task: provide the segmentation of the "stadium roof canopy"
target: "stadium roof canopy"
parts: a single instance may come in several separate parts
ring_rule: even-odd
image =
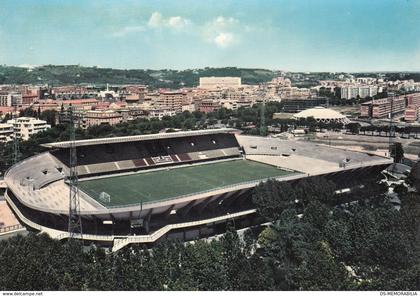
[[[320,107],[311,108],[300,112],[292,116],[297,119],[313,117],[315,120],[325,122],[338,122],[347,123],[349,122],[348,118],[344,115],[334,110],[322,107],[318,106]]]
[[[117,143],[134,142],[140,141],[162,139],[182,137],[191,136],[196,136],[213,134],[228,133],[237,132],[237,129],[225,128],[220,129],[210,129],[204,130],[186,131],[167,133],[154,134],[150,134],[130,136],[119,137],[101,138],[94,139],[80,140],[75,141],[75,147],[85,146],[107,144]],[[72,141],[64,141],[62,142],[57,142],[42,144],[41,146],[49,148],[70,148]]]

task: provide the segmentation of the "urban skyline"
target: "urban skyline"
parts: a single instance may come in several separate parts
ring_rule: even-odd
[[[74,1],[63,3],[51,0],[39,1],[2,1],[0,5],[0,38],[4,41],[0,45],[0,64],[15,65],[72,64],[118,68],[179,69],[228,66],[275,69],[294,71],[362,72],[375,71],[420,71],[420,38],[415,30],[420,26],[420,19],[416,17],[420,11],[420,3],[416,1],[323,1],[321,6],[318,1],[228,1],[207,3],[191,1]]]

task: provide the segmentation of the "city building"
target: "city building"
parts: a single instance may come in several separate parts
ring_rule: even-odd
[[[218,101],[208,100],[203,100],[198,103],[198,111],[205,113],[208,113],[213,112],[216,110],[220,109],[221,106],[219,102]]]
[[[13,92],[0,92],[0,106],[5,107],[17,106],[22,105],[22,95],[21,93]]]
[[[62,106],[58,104],[57,101],[50,99],[46,99],[44,100],[39,100],[35,103],[33,104],[33,108],[34,110],[38,110],[38,109],[42,112],[48,110],[52,110],[59,111],[61,107]]]
[[[361,117],[378,118],[382,118],[389,117],[392,112],[392,116],[397,114],[404,113],[406,105],[406,101],[404,96],[400,96],[393,99],[391,98],[387,98],[374,100],[367,102],[361,104],[360,113],[361,111]]]
[[[22,104],[24,105],[28,105],[32,104],[37,101],[39,97],[38,94],[32,94],[28,93],[26,94],[22,94]]]
[[[147,86],[143,85],[125,85],[120,88],[119,91],[120,98],[126,102],[128,104],[136,104],[143,101],[147,90]]]
[[[284,87],[279,87],[277,91],[277,95],[282,99],[286,99],[303,98],[308,98],[312,95],[310,89],[306,88],[302,88],[286,86]]]
[[[236,88],[241,87],[241,77],[200,77],[199,82],[199,88],[206,89],[228,88]]]
[[[136,93],[126,93],[124,97],[124,101],[128,104],[137,104],[139,103],[141,99],[140,98],[140,94]]]
[[[20,117],[15,119],[9,120],[7,122],[8,124],[13,125],[14,132],[16,133],[16,136],[24,140],[28,140],[32,135],[50,128],[51,127],[46,121],[38,119],[31,117]]]
[[[419,116],[420,106],[420,93],[413,93],[415,94],[410,94],[406,96],[405,95],[406,101],[406,106],[407,106],[405,110],[404,117],[405,121],[410,122],[418,121],[417,120]]]
[[[414,94],[409,94],[404,96],[406,99],[406,105],[409,106],[415,105],[418,106],[420,105],[420,93],[412,93]]]
[[[86,87],[79,86],[73,85],[68,85],[70,86],[66,86],[54,87],[50,90],[51,94],[55,99],[60,100],[76,99],[89,98],[96,97],[98,94],[97,90],[89,89]]]
[[[358,85],[356,86],[349,86],[341,87],[341,98],[349,100],[350,99],[359,97],[360,98],[372,97],[376,95],[378,92],[378,86],[363,85],[363,86]]]
[[[196,105],[194,104],[190,104],[186,105],[183,105],[182,108],[182,112],[187,111],[191,113],[195,111],[196,111]]]
[[[119,98],[121,96],[117,92],[113,90],[109,90],[109,85],[107,84],[106,90],[102,91],[99,92],[98,96],[103,99],[108,100],[114,100]]]
[[[12,106],[11,101],[8,95],[8,92],[0,92],[0,106],[3,107],[8,107]]]
[[[221,107],[222,107],[226,109],[234,110],[238,109],[238,101],[236,100],[222,100],[220,101]]]
[[[13,131],[14,133],[13,125],[8,123],[0,123],[0,142],[7,142],[13,139]]]
[[[319,106],[327,106],[328,102],[328,98],[319,97],[315,97],[317,98],[296,99],[291,99],[283,100],[282,103],[283,112],[291,113],[295,113],[311,108]]]
[[[172,116],[176,115],[176,112],[174,110],[166,109],[151,109],[153,110],[149,110],[149,119],[151,119],[156,118],[160,120],[165,116]]]
[[[358,77],[357,79],[356,77],[356,82],[362,84],[374,84],[377,80],[376,78],[368,77]]]
[[[157,99],[155,103],[157,104],[155,104],[158,109],[165,109],[173,111],[175,111],[175,113],[179,113],[182,112],[182,106],[187,104],[186,100],[187,98],[185,93],[181,91],[160,91],[159,96],[155,99]]]
[[[419,113],[419,110],[420,106],[414,105],[410,105],[412,106],[407,106],[404,113],[404,120],[407,122],[413,122],[417,121]]]
[[[57,101],[57,104],[67,109],[70,105],[71,106],[76,110],[89,110],[93,109],[98,105],[99,101],[93,98],[89,98],[91,99],[81,99],[67,100]]]
[[[90,126],[106,124],[109,125],[115,125],[122,122],[123,121],[123,117],[120,113],[113,110],[90,110],[92,111],[88,111],[83,114],[81,127],[84,128],[90,127]]]

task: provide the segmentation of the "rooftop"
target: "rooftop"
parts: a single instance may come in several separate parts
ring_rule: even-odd
[[[323,118],[332,119],[346,119],[346,116],[334,110],[322,107],[315,107],[300,112],[294,115],[294,117],[299,118],[304,118],[313,117],[316,119],[325,119]]]
[[[360,105],[378,105],[388,103],[390,103],[392,98],[381,98],[383,99],[370,100],[372,101],[365,102]],[[400,96],[395,98],[394,97],[394,101],[400,101],[405,100],[405,98],[404,96]]]
[[[212,129],[204,130],[186,131],[169,133],[153,134],[130,136],[119,137],[103,138],[94,139],[80,140],[75,141],[75,147],[94,145],[117,143],[131,142],[148,140],[161,139],[173,138],[191,136],[207,135],[211,134],[228,133],[232,133],[238,130],[227,128],[222,129]],[[42,144],[43,147],[52,148],[68,148],[72,145],[70,141],[64,141],[62,142],[56,142],[52,143]]]

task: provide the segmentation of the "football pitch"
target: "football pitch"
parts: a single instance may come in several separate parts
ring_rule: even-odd
[[[79,188],[96,200],[105,206],[122,206],[132,204],[138,204],[173,198],[183,195],[195,193],[244,182],[293,174],[293,173],[279,169],[273,166],[248,160],[236,160],[175,168],[166,169],[155,171],[128,175],[109,177],[84,181],[80,181]],[[105,192],[110,195],[110,202],[105,202],[100,199],[101,192]]]

